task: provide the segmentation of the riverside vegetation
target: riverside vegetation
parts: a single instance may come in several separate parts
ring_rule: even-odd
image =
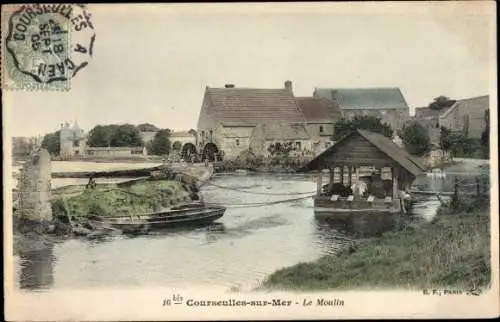
[[[302,263],[276,271],[264,281],[263,287],[267,289],[280,289],[301,290],[394,288],[413,289],[440,288],[471,289],[488,287],[491,275],[490,256],[490,220],[489,197],[479,196],[469,200],[462,198],[449,204],[441,206],[433,222],[425,223],[417,228],[385,233],[382,237],[370,240],[360,245],[354,253],[347,251],[334,255],[327,255],[311,263]]]

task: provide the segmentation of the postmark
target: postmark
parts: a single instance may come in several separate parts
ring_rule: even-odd
[[[6,25],[1,28],[7,32],[3,35],[2,80],[2,88],[9,90],[47,90],[51,91],[66,90],[71,89],[71,80],[85,68],[92,61],[93,49],[96,36],[90,13],[89,13],[84,5],[68,4],[28,4],[22,5],[9,6],[2,11],[3,21]]]

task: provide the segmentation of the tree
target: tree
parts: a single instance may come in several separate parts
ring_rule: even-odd
[[[59,155],[60,151],[60,132],[58,129],[58,131],[51,133],[47,133],[43,138],[41,145],[41,147],[45,149],[52,155]]]
[[[173,144],[172,149],[176,151],[180,151],[182,147],[182,143],[179,141],[175,141]]]
[[[197,131],[193,129],[191,129],[187,132],[190,134],[194,136],[198,135],[197,134]]]
[[[137,130],[141,132],[156,132],[160,130],[159,128],[158,128],[154,125],[150,123],[144,123],[137,125]]]
[[[170,139],[170,133],[171,133],[169,129],[162,129],[157,132],[154,138],[150,144],[149,151],[151,154],[158,155],[166,155],[170,153],[171,146]]]
[[[91,147],[106,147],[111,146],[111,137],[116,130],[117,125],[97,125],[89,132],[88,137],[87,144]]]
[[[435,98],[433,102],[432,102],[427,106],[431,109],[441,109],[447,107],[451,107],[454,103],[455,105],[456,100],[452,100],[449,98],[445,96],[439,96]]]
[[[453,137],[451,131],[445,127],[442,126],[440,130],[440,148],[445,151],[452,149],[453,145]]]
[[[402,140],[408,152],[413,155],[419,156],[423,155],[430,150],[431,144],[430,138],[427,129],[417,122],[414,122],[409,125],[403,129]]]
[[[485,121],[485,128],[481,136],[481,143],[484,153],[485,151],[485,156],[489,157],[489,138],[490,134],[489,115],[489,109],[485,111],[485,117],[484,115]]]
[[[13,137],[12,140],[12,155],[16,157],[23,157],[29,155],[29,154],[34,148],[35,144],[34,139],[30,138],[20,137]]]
[[[334,134],[332,139],[336,141],[348,134],[357,129],[361,129],[366,130],[373,132],[379,133],[389,138],[392,138],[393,132],[389,124],[382,123],[381,119],[373,116],[356,116],[350,120],[342,118],[334,124]]]
[[[130,124],[125,124],[123,125],[119,125],[116,129],[111,135],[110,140],[110,146],[115,147],[140,147],[145,145],[140,134],[136,127]]]

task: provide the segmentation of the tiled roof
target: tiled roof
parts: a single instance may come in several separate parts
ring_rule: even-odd
[[[433,109],[426,107],[420,107],[415,109],[415,117],[418,118],[428,118],[437,117],[442,115],[452,107],[444,107],[440,109]]]
[[[241,124],[250,123],[271,123],[275,122],[298,123],[305,121],[304,117],[299,109],[292,92],[287,89],[264,89],[242,88],[207,88],[205,94],[204,104],[200,113],[198,125],[198,129],[215,127],[219,123],[237,123]]]
[[[170,134],[171,137],[187,137],[194,136],[192,137],[196,136],[192,134],[187,131],[175,131]]]
[[[317,122],[332,122],[340,117],[340,111],[338,106],[332,101],[323,98],[307,97],[296,97],[296,99],[300,109],[306,120],[306,122],[312,123]]]
[[[338,141],[332,146],[319,155],[308,164],[299,170],[299,172],[307,171],[317,169],[323,165],[323,161],[327,155],[329,156],[335,153],[337,147],[340,146],[345,139],[353,135],[360,135],[383,152],[390,158],[397,162],[402,167],[415,176],[422,174],[425,169],[423,165],[417,159],[412,156],[405,150],[399,147],[390,139],[380,134],[364,130],[357,129]]]
[[[407,109],[409,108],[399,88],[360,88],[338,89],[316,88],[314,92],[314,96],[324,98],[336,102],[341,109]]]
[[[446,112],[441,115],[443,118],[447,116],[453,110],[459,107],[462,107],[466,109],[472,109],[470,108],[476,109],[480,106],[484,109],[490,108],[489,107],[489,95],[483,95],[485,96],[480,96],[471,98],[458,100],[453,106],[449,108]]]

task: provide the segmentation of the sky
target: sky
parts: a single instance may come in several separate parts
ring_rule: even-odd
[[[425,106],[441,94],[457,99],[496,93],[492,92],[495,68],[494,19],[494,2],[454,3],[381,3],[313,4],[288,3],[283,5],[269,4],[195,5],[191,4],[121,5],[101,4],[89,5],[96,34],[93,58],[88,65],[73,78],[70,92],[40,92],[6,91],[3,95],[4,124],[9,136],[33,136],[57,130],[61,123],[76,121],[86,132],[97,124],[152,123],[161,128],[184,130],[196,127],[205,87],[222,87],[229,82],[237,87],[282,88],[285,80],[292,80],[295,96],[311,96],[315,87],[349,88],[358,87],[400,87],[410,108]]]

